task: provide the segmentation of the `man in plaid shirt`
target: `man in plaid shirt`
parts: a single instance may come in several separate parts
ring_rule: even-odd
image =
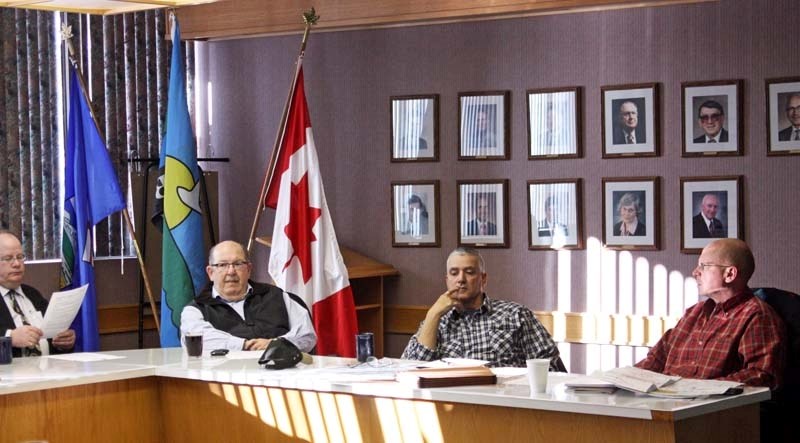
[[[737,239],[720,239],[712,242],[703,249],[693,273],[700,294],[709,298],[689,308],[674,328],[666,332],[645,358],[634,366],[666,374],[697,379],[719,379],[736,381],[753,386],[763,386],[775,389],[781,385],[786,351],[785,326],[780,318],[767,303],[754,296],[747,284],[755,269],[754,257],[746,243]]]
[[[559,352],[549,333],[536,319],[529,309],[517,303],[491,299],[484,293],[487,278],[484,261],[477,250],[470,248],[457,248],[448,256],[446,280],[447,291],[441,295],[429,310],[417,333],[412,337],[401,358],[428,361],[448,357],[488,360],[490,366],[509,366],[526,367],[526,359],[541,358],[551,358],[551,370],[558,370],[560,363]]]

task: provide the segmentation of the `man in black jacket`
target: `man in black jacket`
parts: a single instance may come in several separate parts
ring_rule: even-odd
[[[39,327],[49,302],[33,287],[22,284],[25,273],[25,255],[20,241],[16,235],[8,231],[0,230],[0,293],[4,301],[0,305],[0,333],[12,338],[13,357],[36,356],[44,354],[71,352],[74,347],[76,336],[74,331],[70,329],[60,332],[48,341],[44,339],[43,332]]]
[[[283,336],[304,352],[310,352],[316,344],[316,337],[309,310],[303,300],[272,285],[249,281],[252,266],[242,245],[232,241],[223,241],[211,249],[206,270],[211,282],[194,300],[183,309],[181,316],[181,334],[202,333],[205,349],[256,350],[265,350],[271,339]]]

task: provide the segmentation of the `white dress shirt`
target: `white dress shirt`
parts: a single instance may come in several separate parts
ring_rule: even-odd
[[[205,320],[201,311],[197,307],[186,305],[181,314],[181,331],[182,335],[189,333],[201,333],[203,337],[203,346],[205,350],[223,349],[236,350],[243,350],[245,339],[215,328],[209,322]],[[283,291],[283,297],[289,319],[290,331],[282,336],[293,343],[303,352],[310,352],[316,344],[317,339],[309,313],[304,307],[299,304]],[[248,285],[247,296],[240,301],[230,302],[223,300],[216,288],[212,288],[212,296],[226,302],[244,321],[244,305],[246,298],[252,293],[252,286]]]

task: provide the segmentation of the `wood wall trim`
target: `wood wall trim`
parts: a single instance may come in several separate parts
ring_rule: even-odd
[[[542,311],[535,311],[534,315],[550,333],[556,342],[591,344],[607,344],[627,346],[653,346],[663,334],[677,323],[678,317],[578,312]],[[388,305],[384,307],[385,317],[385,334],[415,334],[428,309],[426,306]]]
[[[314,1],[278,0],[229,0],[208,4],[182,7],[177,10],[183,39],[212,39],[235,38],[303,32],[302,12],[314,6],[320,19],[314,29],[324,31],[384,27],[517,17],[615,9],[707,2],[720,0],[539,0],[522,2],[518,0],[496,0],[489,2],[482,0],[318,0]]]
[[[130,332],[138,332],[138,304],[125,304],[123,305],[107,305],[98,307],[98,326],[100,334],[108,334]],[[152,314],[146,308],[144,319],[144,330],[155,330],[155,323]]]

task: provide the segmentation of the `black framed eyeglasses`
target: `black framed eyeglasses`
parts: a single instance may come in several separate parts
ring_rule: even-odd
[[[716,114],[705,115],[701,115],[699,116],[699,120],[703,122],[716,121],[717,121],[722,118],[722,114],[718,113],[714,113]]]
[[[227,263],[223,262],[208,265],[218,270],[228,271],[226,270],[232,267],[237,271],[242,269],[247,266],[251,262],[247,261],[237,261],[235,262]]]

